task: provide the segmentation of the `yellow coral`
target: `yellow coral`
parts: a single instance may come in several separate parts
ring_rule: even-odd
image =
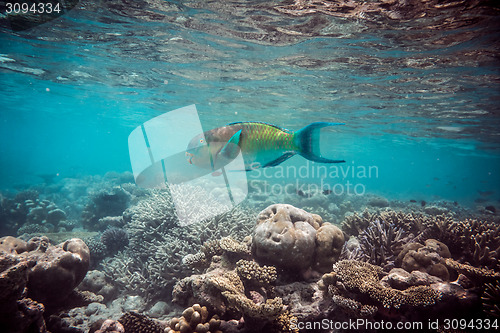
[[[236,271],[241,278],[258,283],[265,286],[276,281],[277,276],[277,272],[275,266],[266,266],[260,267],[257,263],[253,261],[243,260],[239,260],[236,264]]]
[[[220,321],[217,315],[214,315],[209,321],[208,318],[209,314],[207,309],[204,305],[203,307],[198,304],[195,304],[191,307],[185,309],[180,318],[172,318],[169,323],[169,328],[164,332],[169,333],[205,333],[209,332],[218,333],[222,333],[219,329],[220,325]]]

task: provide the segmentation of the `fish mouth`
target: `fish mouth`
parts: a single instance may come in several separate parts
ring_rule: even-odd
[[[187,161],[191,164],[193,164],[192,161],[193,156],[194,158],[194,154],[186,152],[185,154],[187,158]]]

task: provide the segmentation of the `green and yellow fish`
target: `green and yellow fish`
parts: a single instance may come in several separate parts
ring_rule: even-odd
[[[242,152],[246,171],[258,168],[276,166],[294,155],[299,154],[309,160],[324,163],[341,163],[345,160],[333,160],[322,157],[319,151],[319,133],[321,128],[329,126],[344,125],[340,123],[318,122],[313,123],[295,132],[273,125],[261,122],[235,122],[222,127],[216,128],[198,135],[191,140],[187,147],[186,156],[189,163],[199,167],[215,171],[229,163],[238,156],[239,152]]]

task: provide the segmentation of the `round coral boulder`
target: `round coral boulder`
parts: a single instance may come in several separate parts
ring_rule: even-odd
[[[344,234],[338,227],[327,222],[325,222],[316,232],[316,251],[315,270],[325,273],[331,271],[334,263],[339,259],[345,240]]]
[[[28,278],[28,296],[33,299],[43,303],[53,304],[65,299],[71,292],[83,279],[88,271],[90,255],[88,247],[82,240],[74,238],[66,241],[56,246],[41,246],[34,251],[22,253],[28,258],[36,261],[36,265],[30,270]]]
[[[303,210],[290,205],[282,204],[276,204],[270,206],[261,212],[258,217],[258,224],[255,230],[252,242],[252,251],[256,258],[264,262],[272,264],[282,268],[295,269],[305,269],[311,266],[313,262],[315,252],[316,234],[316,230],[322,222],[320,217],[309,213]]]

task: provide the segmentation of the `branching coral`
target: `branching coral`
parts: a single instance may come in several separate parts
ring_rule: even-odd
[[[153,301],[160,298],[169,299],[173,285],[180,279],[192,273],[192,265],[209,263],[211,257],[222,251],[248,252],[234,240],[224,239],[227,235],[239,240],[249,234],[253,226],[255,213],[248,208],[238,206],[223,214],[209,219],[203,222],[182,227],[178,225],[173,201],[169,192],[164,190],[152,190],[148,197],[127,210],[124,214],[125,228],[130,236],[129,246],[124,251],[123,255],[118,255],[113,258],[105,260],[102,264],[104,271],[109,278],[118,283],[121,288],[138,293],[148,301]],[[201,246],[205,242],[202,254],[192,255],[194,249]]]
[[[122,249],[129,244],[129,239],[127,231],[123,229],[119,228],[110,228],[105,230],[101,236],[101,241],[105,246],[110,253],[114,253]]]
[[[481,298],[483,307],[483,311],[487,314],[493,317],[500,317],[500,282],[497,281],[496,283],[489,283],[485,284],[485,289]]]
[[[467,219],[466,220],[452,223],[444,232],[445,236],[453,240],[458,250],[462,252],[466,259],[474,265],[479,265],[488,267],[494,269],[500,269],[500,225],[489,222]]]
[[[164,333],[165,328],[157,323],[153,320],[145,316],[135,312],[128,312],[120,317],[119,322],[124,326],[125,332],[130,333]]]
[[[282,299],[278,297],[271,298],[272,294],[270,283],[276,279],[276,269],[272,267],[260,267],[257,263],[244,260],[240,260],[237,264],[237,268],[229,271],[218,267],[202,275],[193,275],[180,281],[174,289],[174,302],[183,303],[193,301],[204,304],[213,311],[222,316],[231,316],[235,318],[244,317],[246,325],[255,329],[254,324],[261,328],[267,325],[272,325],[284,311]]]
[[[402,247],[404,242],[404,234],[403,230],[396,227],[394,225],[382,220],[382,222],[376,220],[369,223],[369,225],[359,236],[360,247],[364,257],[364,259],[373,264],[380,265],[384,265],[390,261],[393,261],[398,254]]]

